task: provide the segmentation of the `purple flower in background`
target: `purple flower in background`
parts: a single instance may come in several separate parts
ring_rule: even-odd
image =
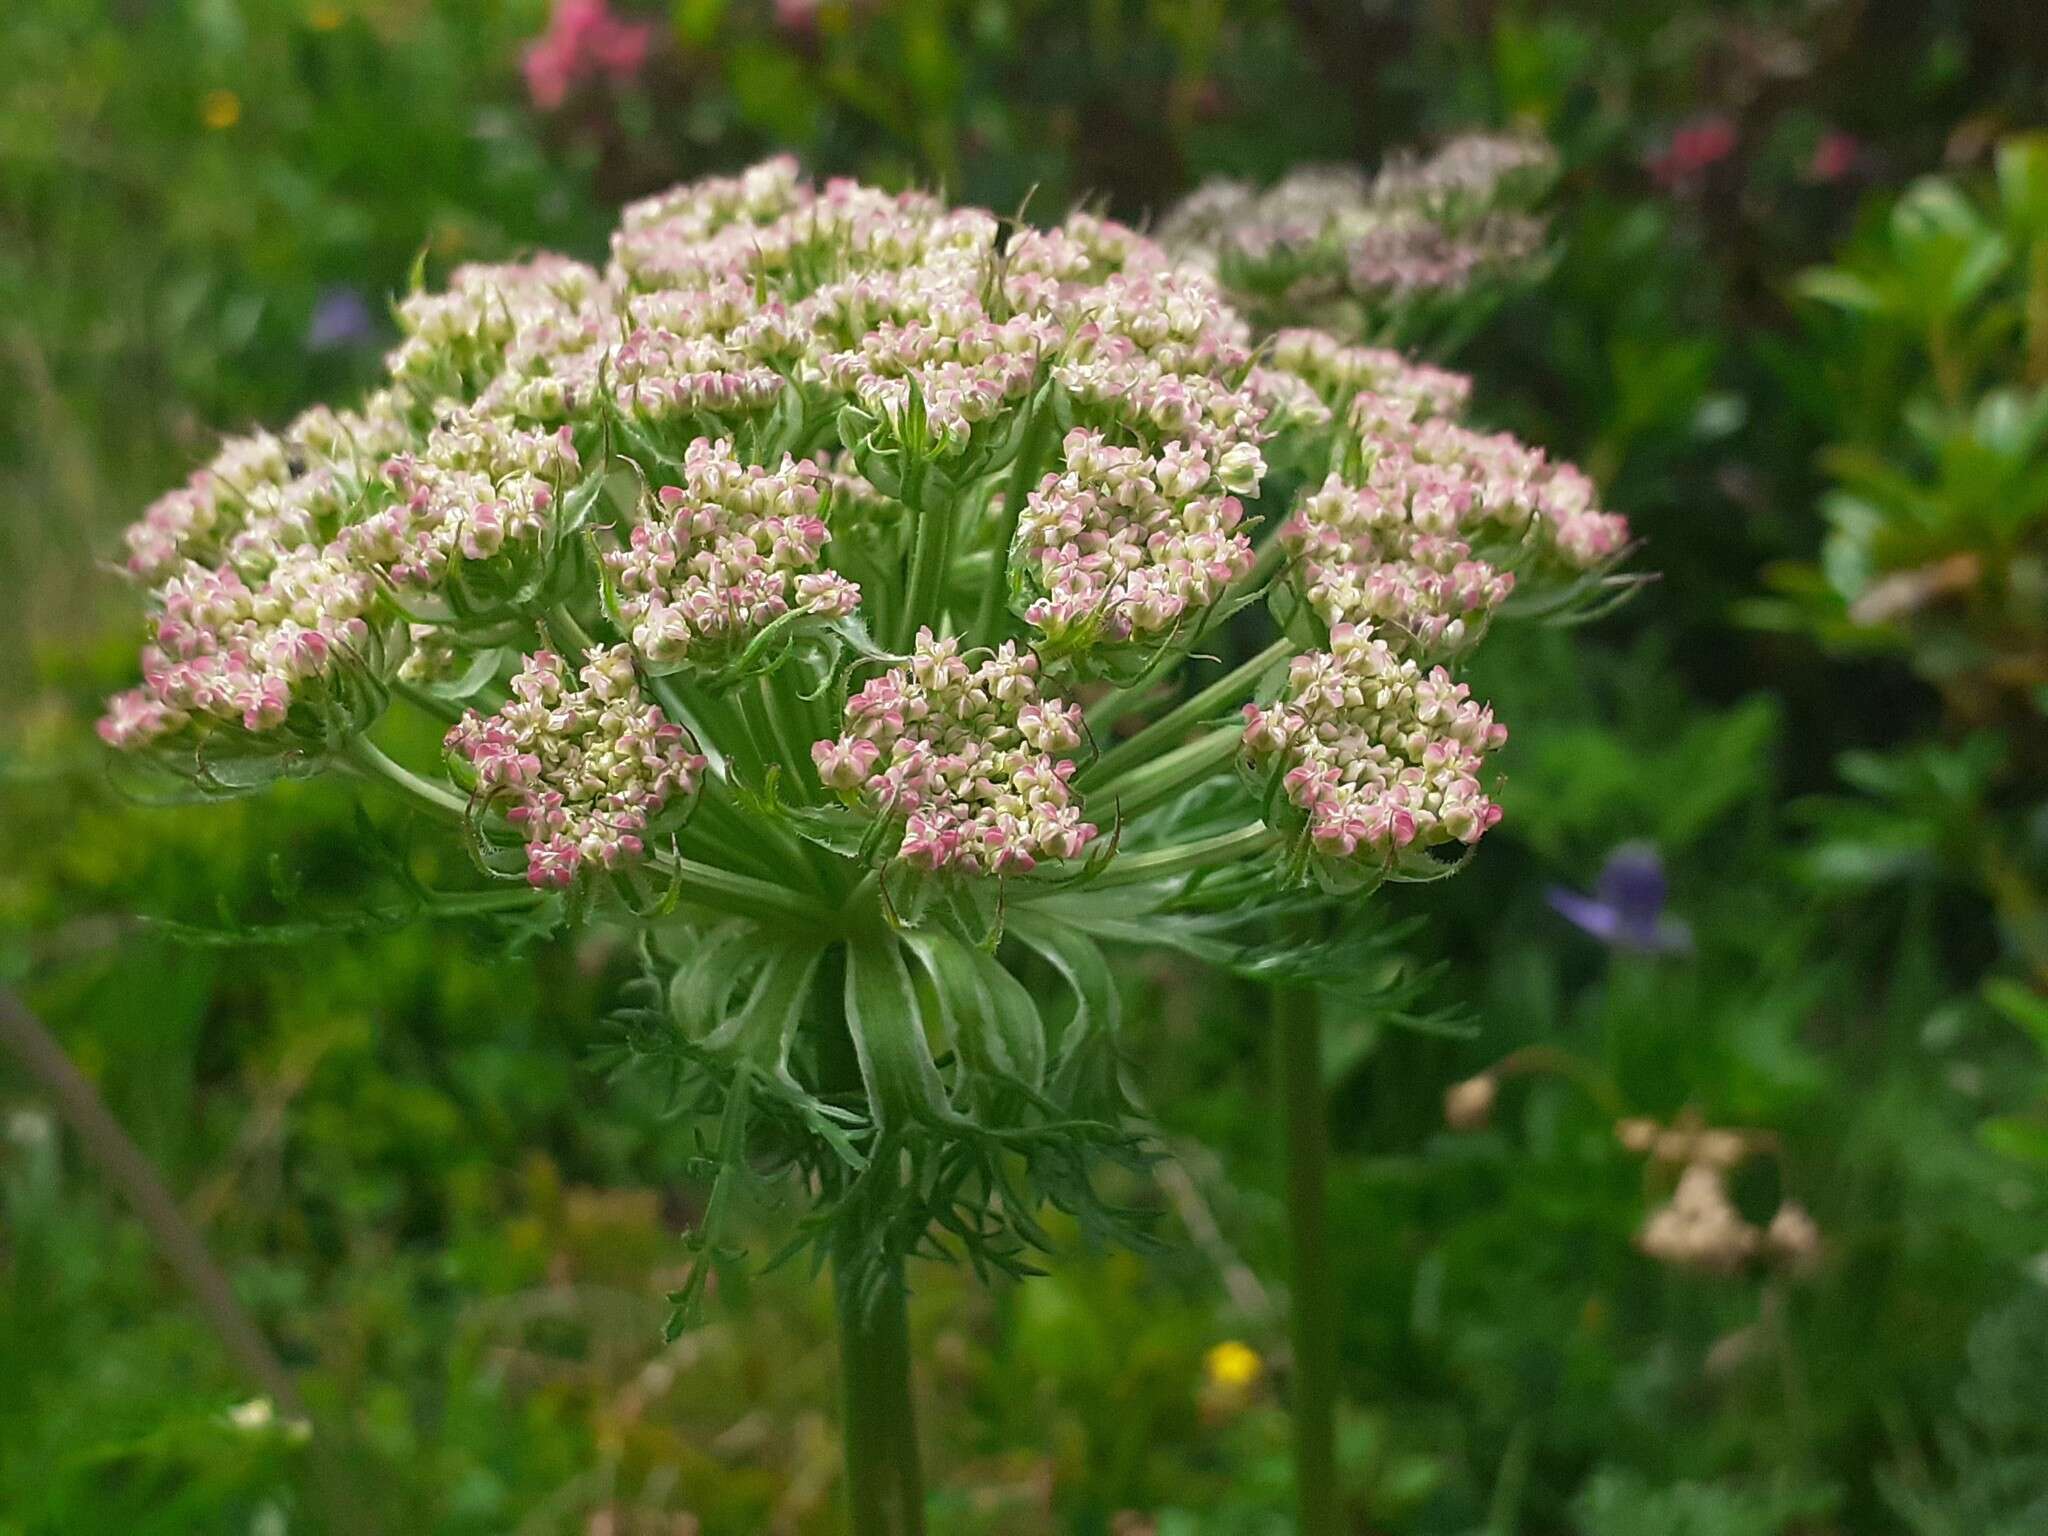
[[[1660,857],[1651,845],[1631,842],[1613,850],[1591,895],[1553,886],[1546,895],[1552,907],[1576,926],[1614,949],[1640,953],[1672,954],[1689,952],[1693,943],[1689,925],[1664,914],[1668,889]]]
[[[333,285],[322,290],[316,302],[306,332],[305,347],[314,352],[334,351],[361,343],[372,335],[376,323],[368,303],[357,289],[344,285]]]

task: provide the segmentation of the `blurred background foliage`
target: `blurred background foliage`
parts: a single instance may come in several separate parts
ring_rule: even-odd
[[[1555,262],[1461,350],[1486,416],[1587,465],[1642,534],[1656,586],[1595,628],[1483,651],[1481,688],[1515,727],[1504,826],[1466,876],[1386,903],[1428,917],[1413,944],[1446,966],[1427,1007],[1469,1030],[1332,1021],[1347,1476],[1358,1531],[1616,1536],[2037,1532],[2048,1519],[2048,138],[2048,37],[2030,0],[1558,0],[1242,0],[172,0],[10,0],[0,36],[0,957],[177,1190],[326,1420],[349,1427],[369,1530],[695,1536],[835,1529],[826,1300],[803,1272],[727,1276],[707,1326],[664,1347],[659,1325],[700,1199],[697,1128],[593,1067],[627,960],[597,931],[568,942],[307,916],[397,910],[370,845],[431,877],[434,853],[385,805],[366,828],[335,785],[165,814],[113,794],[88,732],[98,696],[132,666],[129,598],[96,568],[118,528],[225,431],[280,418],[369,378],[412,270],[554,246],[593,256],[619,199],[786,148],[812,166],[1048,217],[1083,199],[1142,221],[1213,174],[1269,180],[1304,160],[1359,162],[1472,125],[1534,125],[1559,147]],[[1287,1531],[1280,1223],[1255,993],[1180,965],[1133,971],[1132,1068],[1175,1156],[1121,1195],[1156,1212],[1161,1254],[1070,1253],[1043,1280],[988,1289],[929,1265],[913,1277],[937,1530],[1219,1536]],[[31,1085],[0,1061],[0,1533],[311,1530],[303,1437],[262,1410]],[[1819,1225],[1819,1259],[1795,1273],[1691,1273],[1657,1265],[1633,1241],[1664,1187],[1614,1131],[1626,1115],[1744,1128],[1767,1147],[1729,1182],[1748,1220],[1797,1198]],[[1606,946],[1552,906],[1628,842],[1656,850],[1685,943]],[[1511,1055],[1488,1126],[1447,1131],[1443,1089]]]

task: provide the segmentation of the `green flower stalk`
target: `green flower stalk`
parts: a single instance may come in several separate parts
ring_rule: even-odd
[[[833,1268],[846,1352],[849,1510],[859,1533],[917,1530],[921,1512],[904,1312],[906,1258],[942,1252],[1021,1272],[1048,1203],[1113,1229],[1092,1177],[1100,1161],[1145,1155],[1118,1054],[1120,1002],[1104,946],[1172,943],[1201,956],[1240,945],[1280,907],[1350,903],[1384,880],[1436,876],[1495,822],[1486,764],[1506,733],[1447,670],[1526,567],[1598,582],[1626,531],[1532,451],[1455,427],[1455,379],[1316,336],[1262,358],[1214,283],[1127,228],[1081,214],[1046,232],[843,181],[813,188],[781,159],[629,207],[603,272],[561,259],[457,271],[447,293],[407,298],[389,384],[358,406],[240,442],[148,511],[128,545],[152,610],[139,687],[111,701],[101,732],[128,762],[181,773],[215,793],[335,768],[383,782],[459,831],[483,874],[527,895],[531,921],[618,921],[639,931],[645,970],[625,1019],[632,1056],[669,1070],[686,1102],[718,1118],[718,1168],[681,1317],[729,1246],[736,1191],[763,1173],[791,1173],[814,1199],[802,1235]],[[448,723],[439,767],[396,764],[372,739],[391,710]],[[1240,665],[1213,665],[1224,624],[1265,602],[1272,629]]]

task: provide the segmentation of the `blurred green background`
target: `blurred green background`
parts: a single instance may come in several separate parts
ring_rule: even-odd
[[[837,1455],[824,1292],[793,1269],[726,1285],[704,1328],[664,1347],[659,1326],[700,1199],[698,1128],[594,1068],[624,962],[600,933],[508,951],[487,934],[384,926],[209,945],[170,932],[360,909],[378,883],[340,786],[174,811],[131,805],[107,785],[89,722],[133,665],[133,597],[98,568],[122,526],[217,439],[371,380],[410,272],[551,247],[596,258],[620,200],[769,153],[1047,219],[1083,200],[1141,222],[1216,174],[1268,181],[1305,160],[1360,163],[1471,126],[1534,125],[1559,147],[1555,264],[1462,350],[1484,418],[1585,464],[1640,533],[1656,585],[1597,627],[1489,647],[1474,683],[1514,725],[1504,826],[1461,879],[1392,898],[1469,1030],[1333,1021],[1345,1476],[1360,1533],[2013,1536],[2048,1529],[2048,138],[2048,33],[2032,0],[1405,4],[1326,0],[678,0],[9,0],[0,17],[0,960],[159,1166],[325,1417],[353,1428],[374,1530],[693,1536],[832,1531]],[[1121,1195],[1156,1212],[1160,1253],[1067,1252],[1041,1280],[992,1288],[929,1265],[912,1276],[936,1531],[1231,1536],[1288,1531],[1278,1173],[1254,994],[1163,964],[1133,973],[1132,1068],[1176,1158]],[[253,1395],[30,1082],[0,1060],[0,1533],[314,1531],[301,1439],[239,1407]],[[1698,1275],[1659,1267],[1632,1240],[1661,1191],[1613,1134],[1616,1111],[1765,1131],[1776,1144],[1733,1187],[1752,1218],[1796,1197],[1819,1223],[1821,1259],[1803,1275]],[[1628,841],[1656,849],[1692,946],[1662,957],[1608,950],[1550,906]],[[1611,1099],[1554,1072],[1513,1076],[1486,1130],[1447,1132],[1443,1089],[1527,1045],[1554,1047]],[[433,857],[381,806],[375,835],[415,862]]]

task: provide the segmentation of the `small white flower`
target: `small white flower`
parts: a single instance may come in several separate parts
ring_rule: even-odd
[[[272,1401],[266,1396],[259,1396],[233,1406],[227,1412],[228,1421],[238,1430],[251,1433],[268,1429],[275,1421],[275,1411]]]

